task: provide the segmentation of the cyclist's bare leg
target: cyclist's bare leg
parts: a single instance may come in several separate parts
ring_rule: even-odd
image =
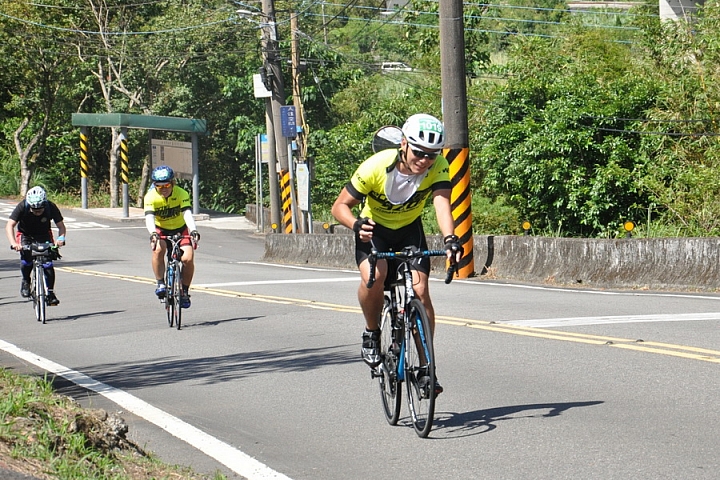
[[[358,299],[365,318],[367,330],[379,330],[379,321],[382,311],[384,300],[384,282],[387,271],[387,263],[383,260],[379,260],[376,265],[375,276],[376,280],[371,290],[366,287],[370,274],[370,266],[368,260],[364,260],[359,264],[359,269],[361,276],[361,281],[358,290]]]
[[[152,268],[156,279],[163,279],[165,271],[165,264],[166,246],[165,241],[158,241],[152,253]]]
[[[194,249],[189,245],[180,247],[183,252],[183,254],[181,259],[183,264],[182,280],[183,284],[189,287],[191,284],[194,274]]]

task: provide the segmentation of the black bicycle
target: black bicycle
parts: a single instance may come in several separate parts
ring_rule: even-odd
[[[183,253],[180,247],[181,241],[185,239],[192,239],[194,248],[195,244],[191,236],[186,236],[178,233],[170,236],[159,235],[158,240],[169,242],[167,250],[167,257],[164,281],[167,289],[165,295],[161,300],[165,306],[168,324],[172,328],[174,325],[179,331],[181,328],[182,309],[181,307],[182,285],[182,276],[183,264],[181,260]]]
[[[30,289],[30,294],[32,301],[36,319],[44,324],[46,323],[46,306],[49,306],[47,295],[48,290],[47,279],[45,273],[45,268],[49,268],[54,260],[60,259],[59,248],[52,243],[48,242],[34,242],[22,245],[22,250],[31,252],[33,263],[33,267],[31,272]]]
[[[406,247],[402,252],[379,252],[373,249],[370,256],[370,276],[366,287],[371,288],[375,281],[375,267],[377,259],[387,259],[388,271],[384,287],[385,293],[381,322],[380,350],[381,363],[372,370],[372,376],[379,379],[380,392],[386,418],[390,425],[396,425],[400,414],[402,394],[401,384],[405,383],[411,420],[416,433],[423,438],[427,437],[432,427],[435,405],[435,359],[431,329],[426,309],[415,294],[410,264],[414,259],[446,255],[445,250],[419,250],[415,247]],[[456,267],[452,262],[446,273],[445,283],[450,283]]]

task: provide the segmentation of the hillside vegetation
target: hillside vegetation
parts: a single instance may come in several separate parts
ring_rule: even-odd
[[[253,98],[252,78],[267,55],[279,57],[288,103],[292,103],[290,15],[297,15],[296,45],[300,57],[297,87],[305,118],[306,159],[313,165],[312,205],[314,219],[329,220],[329,207],[357,164],[369,155],[372,132],[386,124],[400,125],[408,115],[422,111],[442,116],[438,1],[414,0],[398,11],[386,12],[374,2],[276,2],[278,51],[264,52],[261,37],[269,33],[258,2],[243,3],[242,10],[223,0],[171,0],[122,4],[57,0],[49,4],[0,0],[0,49],[7,65],[0,74],[3,109],[0,115],[0,194],[17,195],[29,184],[43,184],[54,193],[78,198],[80,189],[78,131],[70,122],[71,113],[134,113],[207,119],[209,134],[200,138],[200,204],[205,208],[242,213],[246,204],[255,202],[255,137],[265,130],[264,100]],[[500,4],[464,3],[464,13],[469,135],[475,232],[498,234],[518,233],[521,220],[531,221],[534,234],[612,238],[621,234],[623,221],[634,220],[643,236],[708,236],[720,233],[720,195],[717,112],[720,101],[720,8],[717,1],[705,2],[688,21],[660,21],[657,0],[632,8],[572,10],[558,0],[509,0]],[[118,131],[94,127],[91,132],[89,184],[92,202],[117,204],[119,190],[117,157]],[[137,199],[146,187],[149,159],[147,130],[128,131],[131,197]],[[380,72],[380,63],[400,61],[414,68],[411,72]],[[154,137],[186,141],[183,136],[154,131]]]

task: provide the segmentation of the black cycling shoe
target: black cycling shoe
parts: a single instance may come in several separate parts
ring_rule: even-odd
[[[56,306],[60,303],[54,292],[50,291],[48,291],[46,297],[47,304],[51,306]]]
[[[21,287],[20,292],[21,296],[25,298],[29,298],[30,296],[30,287],[29,282],[23,280],[21,284]]]
[[[374,331],[369,331],[365,330],[362,335],[363,342],[361,350],[361,356],[365,363],[372,368],[378,366],[381,362],[379,351],[380,335],[380,330]]]
[[[418,375],[418,386],[420,389],[424,398],[429,398],[430,388],[430,377],[425,369],[425,371],[422,370],[426,367],[422,367]],[[436,376],[435,380],[434,391],[435,398],[436,397],[445,390],[440,384]]]

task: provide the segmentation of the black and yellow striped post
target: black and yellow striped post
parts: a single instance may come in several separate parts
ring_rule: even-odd
[[[450,166],[450,176],[452,185],[451,196],[451,207],[455,228],[455,232],[465,253],[458,266],[458,274],[460,278],[468,278],[474,275],[474,263],[471,204],[469,147],[463,148],[452,148],[444,150],[444,155]]]
[[[128,189],[129,179],[128,143],[127,140],[127,129],[123,127],[120,138],[120,144],[121,176],[123,199],[123,211],[125,219],[129,217],[129,193]]]
[[[293,214],[292,205],[292,184],[289,170],[280,170],[280,183],[282,211],[282,231],[285,233],[293,233],[293,225],[292,218]]]
[[[80,163],[81,185],[81,200],[83,209],[88,209],[88,184],[89,162],[88,131],[88,127],[82,127],[80,133]]]

